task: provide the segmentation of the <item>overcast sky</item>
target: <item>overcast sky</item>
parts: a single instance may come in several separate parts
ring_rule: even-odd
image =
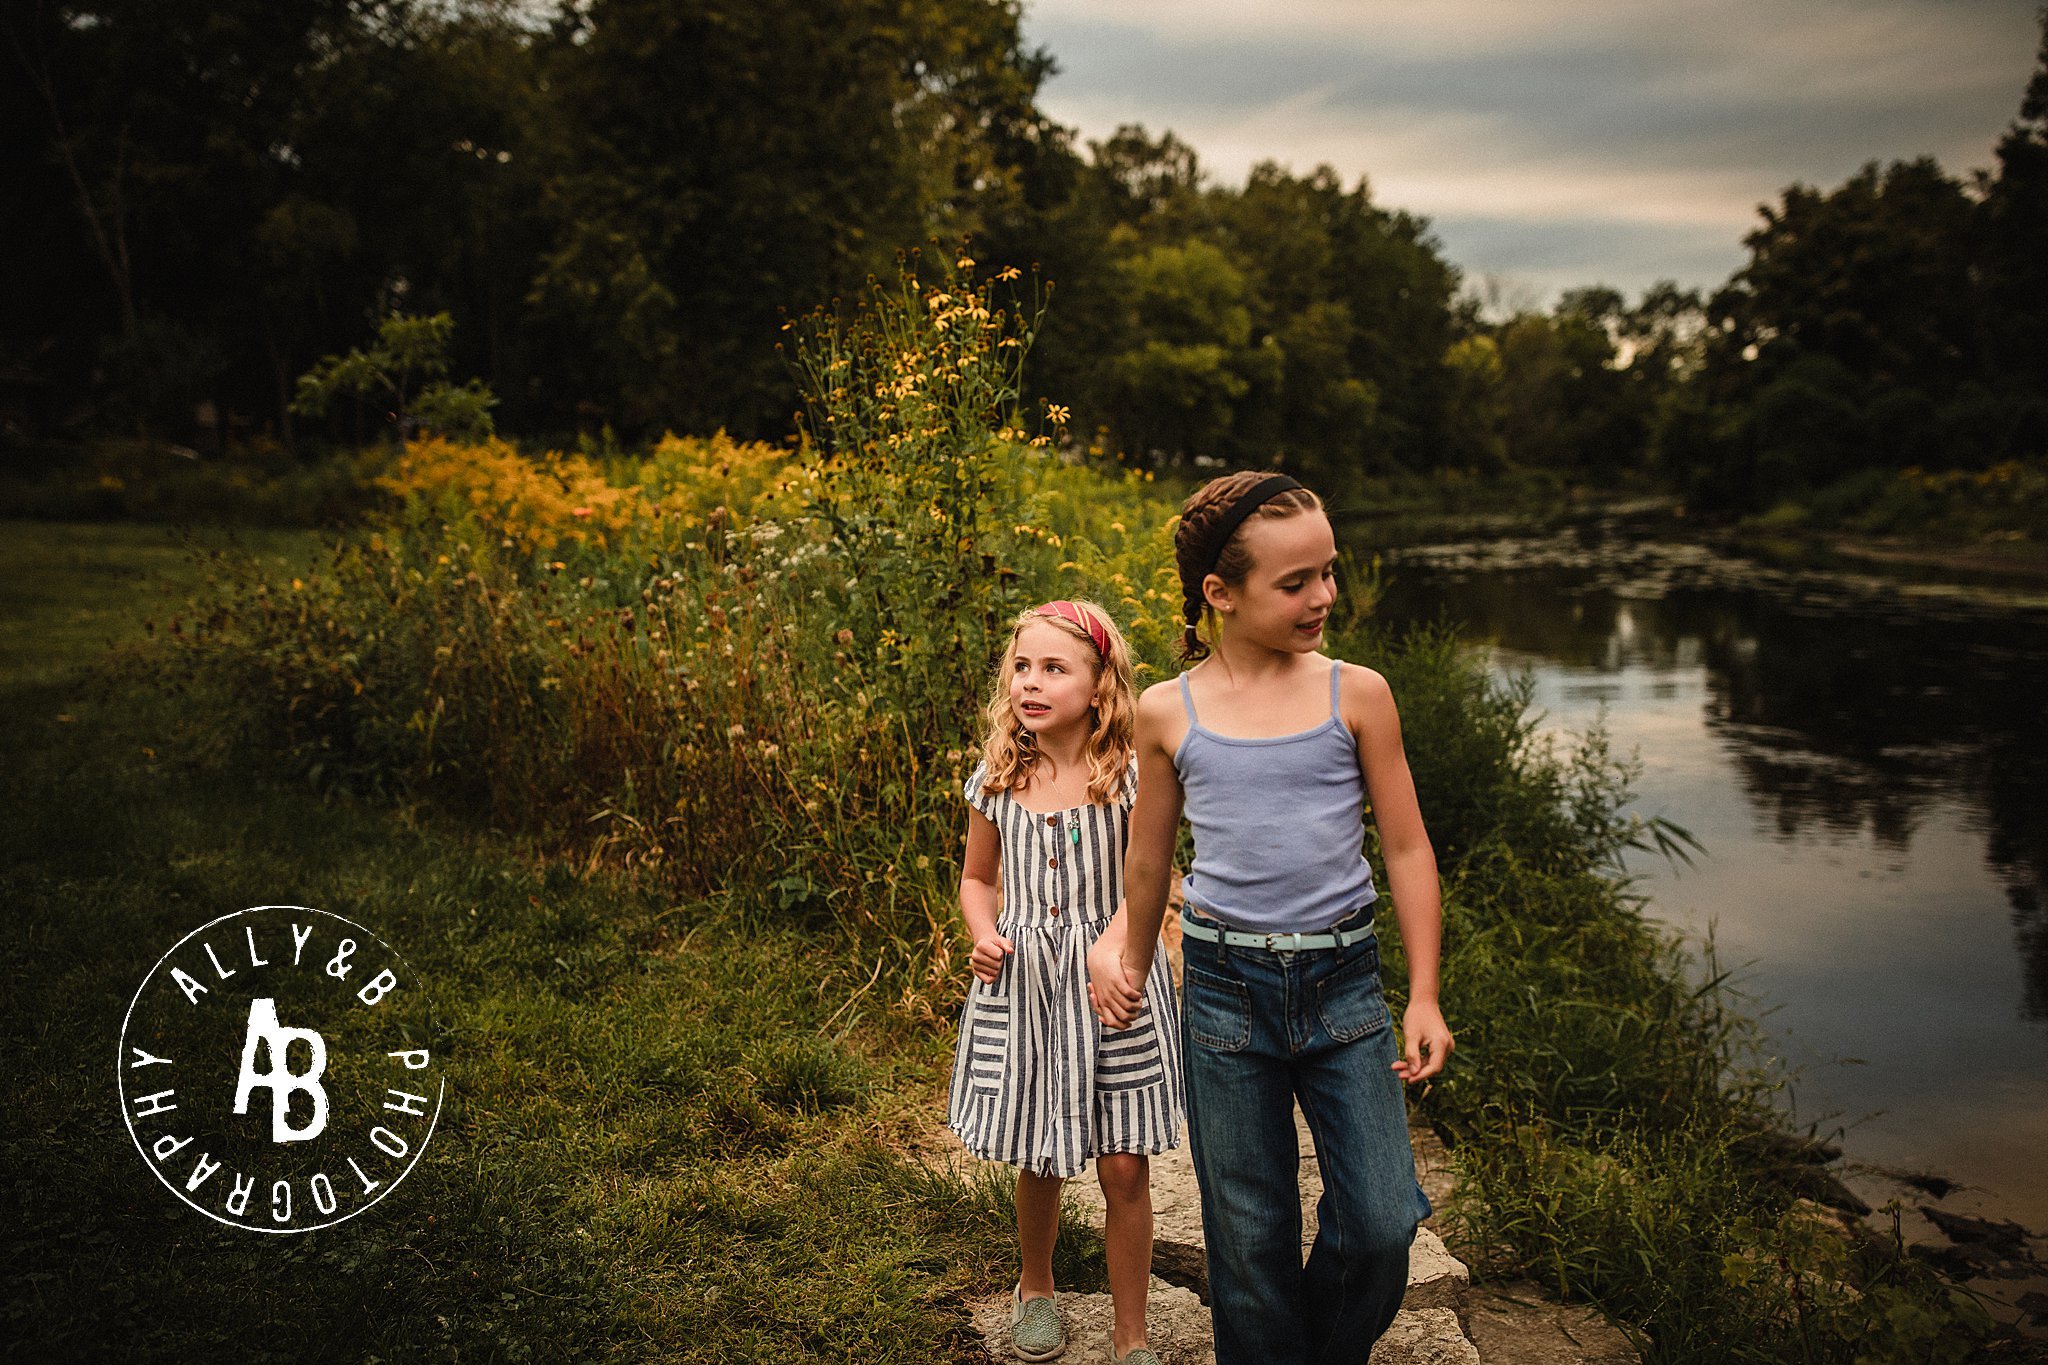
[[[1934,155],[1952,175],[1991,165],[1993,144],[2015,115],[2038,49],[2037,0],[1408,0],[1025,0],[1026,41],[1050,49],[1061,68],[1041,92],[1046,113],[1093,139],[1133,122],[1180,135],[1217,180],[1240,184],[1250,165],[1269,158],[1302,174],[1328,162],[1351,184],[1367,176],[1376,203],[1423,214],[1470,284],[1492,275],[1513,295],[1545,303],[1562,287],[1601,282],[1635,293],[1661,277],[1710,288],[1747,259],[1740,240],[1758,221],[1756,208],[1794,181],[1832,188],[1865,163]]]

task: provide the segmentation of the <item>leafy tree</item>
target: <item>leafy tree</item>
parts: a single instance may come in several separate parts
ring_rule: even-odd
[[[1195,208],[1204,178],[1195,150],[1169,131],[1154,139],[1141,124],[1122,125],[1109,139],[1090,145],[1094,179],[1109,191],[1108,197],[1115,222],[1133,229],[1156,225],[1172,228],[1175,216],[1183,216],[1177,230],[1186,231],[1185,217]]]
[[[1095,187],[1092,225],[1118,261],[1120,310],[1091,320],[1096,353],[1117,357],[1094,386],[1076,364],[1075,406],[1137,454],[1182,461],[1204,456],[1247,465],[1278,464],[1309,477],[1342,503],[1368,474],[1439,463],[1451,380],[1444,356],[1454,332],[1449,308],[1457,273],[1438,256],[1422,222],[1375,207],[1365,182],[1347,189],[1327,166],[1300,177],[1270,163],[1255,167],[1242,189],[1208,185],[1192,153],[1176,139],[1129,128],[1091,149],[1094,161],[1082,183]],[[1040,344],[1046,371],[1058,365],[1067,336],[1050,326]]]
[[[1308,345],[1298,365],[1290,361],[1280,396],[1278,435],[1288,461],[1338,488],[1364,475],[1439,464],[1451,382],[1444,357],[1456,334],[1450,310],[1459,275],[1440,255],[1422,220],[1376,206],[1364,178],[1348,189],[1328,166],[1298,177],[1268,162],[1253,169],[1241,194],[1217,196],[1212,208],[1220,233],[1256,284],[1261,330]],[[1332,371],[1319,344],[1342,338],[1343,373]],[[1318,420],[1325,411],[1365,425],[1329,427]]]
[[[21,278],[24,307],[5,316],[5,345],[46,359],[60,383],[152,429],[188,429],[194,402],[207,398],[220,415],[267,412],[290,438],[291,379],[310,358],[345,341],[366,308],[409,293],[414,307],[456,301],[464,256],[477,240],[476,181],[500,171],[519,75],[520,31],[505,0],[270,3],[266,1],[39,0],[0,11],[0,62],[21,78],[11,86],[33,153],[7,165],[23,175],[21,200],[66,205],[68,223],[42,211],[0,218],[7,256],[40,263]],[[498,259],[479,262],[476,280],[525,276]]]
[[[1928,157],[1880,169],[1874,162],[1831,193],[1796,185],[1785,190],[1780,207],[1764,209],[1764,225],[1746,237],[1752,260],[1735,278],[1730,301],[1768,373],[1798,352],[1825,355],[1859,377],[1881,383],[1944,390],[1962,378],[1973,356],[1969,259],[1970,202],[1962,186]]]
[[[245,290],[241,320],[250,372],[268,377],[274,404],[288,412],[294,378],[313,358],[340,349],[356,338],[365,314],[451,312],[460,320],[449,359],[517,399],[521,419],[531,410],[523,298],[541,240],[535,207],[540,173],[534,131],[544,119],[528,32],[516,11],[498,0],[467,0],[463,4],[377,7],[378,20],[349,26],[303,74],[293,120],[278,134],[291,148],[290,164],[255,229],[255,290]]]
[[[1130,312],[1123,348],[1108,359],[1117,411],[1115,430],[1133,454],[1186,458],[1219,450],[1232,422],[1236,403],[1249,390],[1252,375],[1267,377],[1272,365],[1254,345],[1244,277],[1218,247],[1194,240],[1183,245],[1158,245],[1122,262],[1122,292]]]
[[[30,95],[34,135],[75,216],[72,233],[90,244],[91,277],[63,280],[75,294],[71,320],[56,311],[20,321],[37,350],[71,352],[72,363],[100,367],[113,387],[113,405],[150,429],[207,394],[235,357],[218,315],[245,276],[250,206],[262,198],[279,162],[273,131],[287,120],[297,76],[325,36],[347,21],[347,0],[282,5],[246,0],[200,5],[187,0],[77,0],[60,4],[45,1],[0,12],[0,50]],[[74,270],[85,262],[66,251],[55,259]]]
[[[1492,326],[1467,316],[1468,335],[1452,345],[1445,359],[1454,382],[1446,419],[1443,462],[1453,467],[1490,471],[1510,466],[1547,469],[1572,479],[1610,485],[1619,478],[1650,475],[1652,440],[1662,410],[1694,365],[1701,322],[1697,297],[1662,281],[1632,306],[1619,291],[1600,285],[1566,291],[1550,314],[1524,308]]]
[[[1516,463],[1588,474],[1613,475],[1626,465],[1628,455],[1640,448],[1640,433],[1626,408],[1625,381],[1614,369],[1615,349],[1601,319],[1573,309],[1569,298],[1553,318],[1531,313],[1508,320],[1498,331],[1504,435],[1509,456]]]
[[[2008,386],[2041,401],[2048,401],[2048,251],[2043,244],[2048,241],[2048,10],[2043,11],[2038,65],[2023,96],[2017,119],[1997,145],[1997,176],[1981,178],[1977,230],[1980,257],[1978,297],[1983,317],[1987,368]],[[2048,445],[2048,423],[2037,420],[2032,441],[2037,449]]]
[[[1445,363],[1451,377],[1451,403],[1444,429],[1443,462],[1446,467],[1496,473],[1506,466],[1504,373],[1499,344],[1493,336],[1482,332],[1463,337],[1449,348]]]
[[[456,386],[445,379],[455,320],[447,312],[425,317],[394,313],[380,320],[375,345],[324,358],[299,378],[294,409],[307,416],[323,416],[340,397],[389,401],[386,417],[395,439],[402,441],[419,429],[458,438],[481,438],[494,432],[490,410],[498,400],[479,380]]]
[[[1238,420],[1234,459],[1256,465],[1277,461],[1314,482],[1339,504],[1348,500],[1374,463],[1383,469],[1393,461],[1380,420],[1384,384],[1391,381],[1398,400],[1400,383],[1374,363],[1399,347],[1380,347],[1369,308],[1351,276],[1366,265],[1345,257],[1361,238],[1356,234],[1379,220],[1363,183],[1349,193],[1328,166],[1299,178],[1271,162],[1254,166],[1242,191],[1212,194],[1209,206],[1218,238],[1227,244],[1254,285],[1254,325],[1270,350],[1268,381],[1251,389]]]
[[[1041,121],[1031,101],[1049,63],[1022,50],[1016,4],[957,0],[826,0],[803,7],[710,0],[596,0],[564,9],[549,42],[544,66],[559,124],[542,201],[551,231],[530,291],[534,324],[551,360],[544,381],[555,393],[584,396],[594,409],[561,418],[607,418],[632,431],[667,423],[700,430],[722,425],[746,435],[786,431],[795,394],[774,350],[783,311],[855,294],[867,276],[890,269],[897,248],[974,229],[982,202],[1014,196],[1016,167],[1005,161]]]
[[[1364,181],[1347,188],[1327,166],[1301,177],[1270,163],[1255,167],[1243,188],[1212,185],[1186,143],[1133,125],[1089,146],[1086,162],[1064,142],[1041,146],[1024,202],[1027,218],[1000,223],[998,244],[982,258],[1041,266],[1060,291],[1033,352],[1031,389],[1073,404],[1081,427],[1138,457],[1179,462],[1208,458],[1253,465],[1278,464],[1309,478],[1342,503],[1368,474],[1441,463],[1454,384],[1445,354],[1457,331],[1450,307],[1457,279],[1418,220],[1377,208]]]
[[[1155,139],[1140,125],[1124,125],[1109,139],[1088,142],[1084,156],[1070,131],[1048,123],[1018,148],[1017,194],[987,209],[975,254],[987,263],[1030,271],[1057,293],[1057,303],[1045,313],[1024,382],[1028,393],[1074,406],[1085,429],[1102,434],[1097,453],[1106,453],[1123,429],[1119,377],[1102,360],[1141,345],[1132,330],[1139,323],[1124,295],[1128,259],[1154,245],[1184,243],[1201,223],[1203,173],[1192,149],[1168,132]]]
[[[1668,458],[1684,460],[1683,477],[1696,500],[1713,507],[1750,508],[1809,490],[1859,469],[1943,464],[1954,455],[1942,414],[1945,405],[1964,399],[1979,370],[1971,281],[1972,204],[1961,185],[1926,158],[1880,169],[1874,162],[1830,193],[1792,185],[1747,238],[1751,259],[1709,303],[1699,371],[1685,400],[1670,405],[1661,444]]]

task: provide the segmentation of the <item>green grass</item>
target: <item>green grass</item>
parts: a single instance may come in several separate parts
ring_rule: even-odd
[[[9,1102],[0,1123],[10,1224],[5,1336],[25,1358],[454,1359],[957,1359],[966,1344],[962,1299],[1006,1285],[1015,1246],[1005,1181],[933,1174],[902,1153],[935,1125],[946,1030],[892,1014],[860,990],[869,974],[841,939],[753,921],[721,901],[674,902],[628,878],[541,861],[503,837],[313,792],[227,742],[226,701],[164,684],[140,621],[151,615],[160,631],[219,566],[160,530],[15,524],[0,543],[0,701],[9,716],[0,811],[0,893],[12,916],[0,955]],[[450,1088],[438,1131],[407,1183],[359,1219],[292,1238],[260,1237],[214,1224],[175,1201],[145,1170],[119,1116],[111,1064],[127,999],[159,953],[206,918],[279,900],[315,905],[366,923],[402,950],[432,992]],[[1069,1283],[1100,1283],[1100,1244],[1081,1232],[1062,1238]],[[273,534],[244,545],[292,564],[319,557],[316,538]]]
[[[55,524],[9,523],[0,546],[0,684],[11,690],[78,679],[109,647],[143,640],[148,625],[164,629],[208,583],[223,556],[255,556],[280,569],[313,562],[321,556],[320,540],[305,533],[267,531],[177,530],[161,526]]]
[[[391,463],[388,447],[319,451],[298,457],[264,440],[237,443],[226,453],[199,453],[146,440],[102,437],[80,442],[0,443],[0,518],[26,518],[49,522],[122,522],[134,524],[256,528],[332,526],[351,522],[384,500],[369,481]]]

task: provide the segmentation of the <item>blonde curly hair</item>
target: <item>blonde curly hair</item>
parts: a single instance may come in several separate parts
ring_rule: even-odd
[[[1083,749],[1089,768],[1088,799],[1095,804],[1111,804],[1121,793],[1132,753],[1136,703],[1134,669],[1129,647],[1110,614],[1094,602],[1070,600],[1084,620],[1100,627],[1108,649],[1100,649],[1088,626],[1037,606],[1018,615],[995,675],[985,712],[987,727],[981,748],[987,774],[982,788],[989,796],[1027,786],[1041,754],[1010,703],[1009,682],[1022,629],[1033,623],[1048,623],[1062,630],[1087,647],[1083,657],[1094,660],[1094,725]]]

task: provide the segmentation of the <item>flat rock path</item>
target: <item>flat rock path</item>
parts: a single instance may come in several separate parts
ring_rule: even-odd
[[[1371,1365],[1640,1365],[1640,1357],[1622,1334],[1592,1309],[1555,1302],[1533,1283],[1471,1286],[1467,1267],[1447,1249],[1431,1219],[1420,1227],[1410,1254],[1408,1290],[1402,1311],[1370,1355]],[[1151,1184],[1155,1218],[1154,1274],[1148,1301],[1149,1341],[1167,1365],[1214,1365],[1198,1187],[1184,1138],[1182,1147],[1152,1158]],[[1062,1361],[1077,1365],[1110,1365],[1111,1298],[1105,1293],[1060,1293],[1057,1304],[1069,1338]],[[1450,1157],[1431,1129],[1411,1127],[1418,1180],[1438,1210],[1444,1207],[1454,1187]],[[969,1307],[991,1362],[1014,1360],[1008,1341],[1009,1298],[1004,1294],[970,1302]],[[1315,1208],[1322,1186],[1312,1141],[1297,1108],[1304,1253],[1317,1232]],[[1067,1183],[1068,1197],[1086,1208],[1099,1229],[1103,1212],[1100,1191],[1091,1170]],[[1178,934],[1168,933],[1168,949],[1178,976]]]
[[[1471,1287],[1467,1267],[1445,1247],[1431,1220],[1420,1227],[1410,1254],[1409,1287],[1401,1313],[1371,1354],[1371,1365],[1639,1365],[1639,1357],[1621,1333],[1590,1309],[1553,1302],[1534,1284]],[[1186,1143],[1152,1160],[1152,1187],[1155,1215],[1154,1273],[1148,1305],[1149,1339],[1167,1365],[1214,1365],[1199,1198]],[[1111,1296],[1062,1292],[1057,1301],[1070,1341],[1062,1360],[1076,1365],[1110,1365]],[[1435,1205],[1442,1206],[1452,1188],[1449,1155],[1428,1128],[1411,1129],[1419,1180]],[[1007,1296],[998,1295],[968,1305],[991,1361],[1009,1361]],[[1304,1252],[1316,1233],[1315,1207],[1322,1185],[1305,1122],[1296,1110],[1301,1169]],[[1068,1183],[1068,1196],[1088,1210],[1098,1228],[1103,1214],[1099,1186],[1088,1173]]]

